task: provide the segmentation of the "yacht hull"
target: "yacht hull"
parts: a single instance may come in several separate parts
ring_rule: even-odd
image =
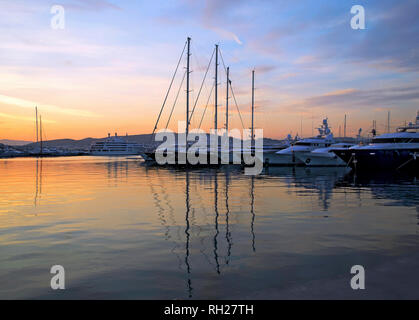
[[[119,156],[134,155],[138,155],[139,153],[140,152],[130,151],[92,151],[88,154],[95,156]]]
[[[278,153],[272,152],[274,153],[264,153],[264,164],[267,166],[303,166],[304,164],[297,156],[296,152],[289,153],[283,154],[285,153]]]
[[[218,157],[214,158],[211,159],[211,154],[209,153],[206,154],[206,163],[199,163],[193,164],[188,162],[187,159],[186,154],[184,153],[177,152],[173,152],[174,159],[174,163],[170,163],[160,164],[156,161],[155,154],[155,152],[141,152],[140,155],[145,161],[149,163],[153,163],[157,165],[166,166],[180,166],[180,167],[184,166],[207,167],[218,166],[222,163]]]
[[[338,157],[335,153],[331,152],[319,153],[314,153],[313,152],[309,153],[297,154],[297,156],[306,166],[311,167],[343,167],[347,165],[342,159]]]
[[[392,150],[386,149],[366,149],[338,151],[344,155],[338,155],[352,167],[358,170],[370,170],[374,171],[379,170],[403,170],[419,172],[419,148],[414,149],[396,149]]]

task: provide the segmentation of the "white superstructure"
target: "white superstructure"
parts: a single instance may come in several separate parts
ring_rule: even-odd
[[[98,141],[93,144],[90,149],[90,155],[99,155],[103,156],[110,155],[134,155],[138,154],[142,150],[142,146],[136,143],[128,142],[121,138],[116,135],[112,137],[109,133],[107,138],[103,141]]]
[[[322,126],[318,129],[320,134],[316,137],[302,139],[296,142],[291,146],[287,148],[274,153],[270,154],[265,157],[265,164],[270,165],[282,165],[286,166],[291,165],[304,165],[304,162],[300,160],[297,156],[301,154],[308,153],[316,149],[329,147],[335,142],[332,134],[330,129],[328,125],[328,120],[327,118],[323,120]]]

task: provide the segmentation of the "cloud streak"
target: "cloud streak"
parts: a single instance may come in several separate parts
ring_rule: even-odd
[[[40,103],[22,99],[8,96],[4,95],[0,95],[0,103],[6,104],[8,105],[12,105],[24,108],[33,108],[36,106],[41,109],[55,113],[59,113],[73,116],[84,117],[97,117],[97,115],[89,111],[82,110],[69,108],[63,108],[58,106]]]
[[[24,121],[28,121],[33,122],[34,120],[34,118],[32,117],[18,116],[10,114],[2,113],[0,113],[0,117],[5,118],[17,120]],[[43,122],[46,123],[56,123],[56,121],[51,120],[43,119]]]

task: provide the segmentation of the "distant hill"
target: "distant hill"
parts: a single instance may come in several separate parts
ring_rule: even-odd
[[[46,147],[72,149],[89,149],[92,144],[97,141],[102,141],[106,139],[106,137],[102,138],[89,138],[91,137],[79,140],[69,139],[62,139],[43,141],[43,146]],[[146,144],[150,143],[151,134],[143,134],[139,135],[122,136],[126,141],[139,143],[142,144]],[[29,143],[24,146],[28,148],[32,148],[36,147],[37,143]]]
[[[13,146],[21,146],[26,145],[32,143],[32,141],[17,140],[1,139],[0,138],[0,143],[3,144]]]
[[[87,138],[79,140],[69,139],[61,139],[44,141],[43,144],[44,147],[71,149],[88,150],[93,143],[97,141],[101,141],[106,139],[106,137],[102,138]],[[150,144],[151,140],[151,134],[142,134],[138,135],[120,136],[128,142],[135,142],[141,144]],[[273,144],[278,143],[281,141],[268,138],[264,138],[264,144]],[[37,143],[30,143],[23,147],[30,149],[36,147]]]

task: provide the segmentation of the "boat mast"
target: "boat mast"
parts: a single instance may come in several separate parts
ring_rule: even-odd
[[[191,39],[189,36],[187,39],[187,68],[186,73],[187,78],[186,85],[186,136],[188,136],[189,130],[189,92],[190,94],[189,86],[190,64],[190,43]]]
[[[42,131],[42,116],[40,115],[39,119],[40,117],[40,153],[42,156],[43,152],[43,146]]]
[[[252,70],[252,112],[251,129],[251,137],[252,147],[254,144],[254,76],[255,72],[256,71]]]
[[[38,115],[37,106],[35,107],[36,117],[36,141],[38,144],[39,139],[38,138]]]
[[[218,87],[218,45],[215,45],[216,50],[215,55],[215,105],[214,124],[214,129],[216,130],[218,129],[218,125],[217,121],[218,117],[218,100],[217,102],[218,96],[218,90],[217,85]]]
[[[301,113],[300,124],[300,136],[303,137],[302,133],[303,131],[303,116]]]
[[[229,104],[228,106],[229,94],[229,81],[230,83],[229,76],[229,67],[227,67],[227,72],[226,70],[227,76],[226,93],[226,131],[228,136],[228,131],[229,129],[228,124],[229,126],[228,119],[228,112]]]

